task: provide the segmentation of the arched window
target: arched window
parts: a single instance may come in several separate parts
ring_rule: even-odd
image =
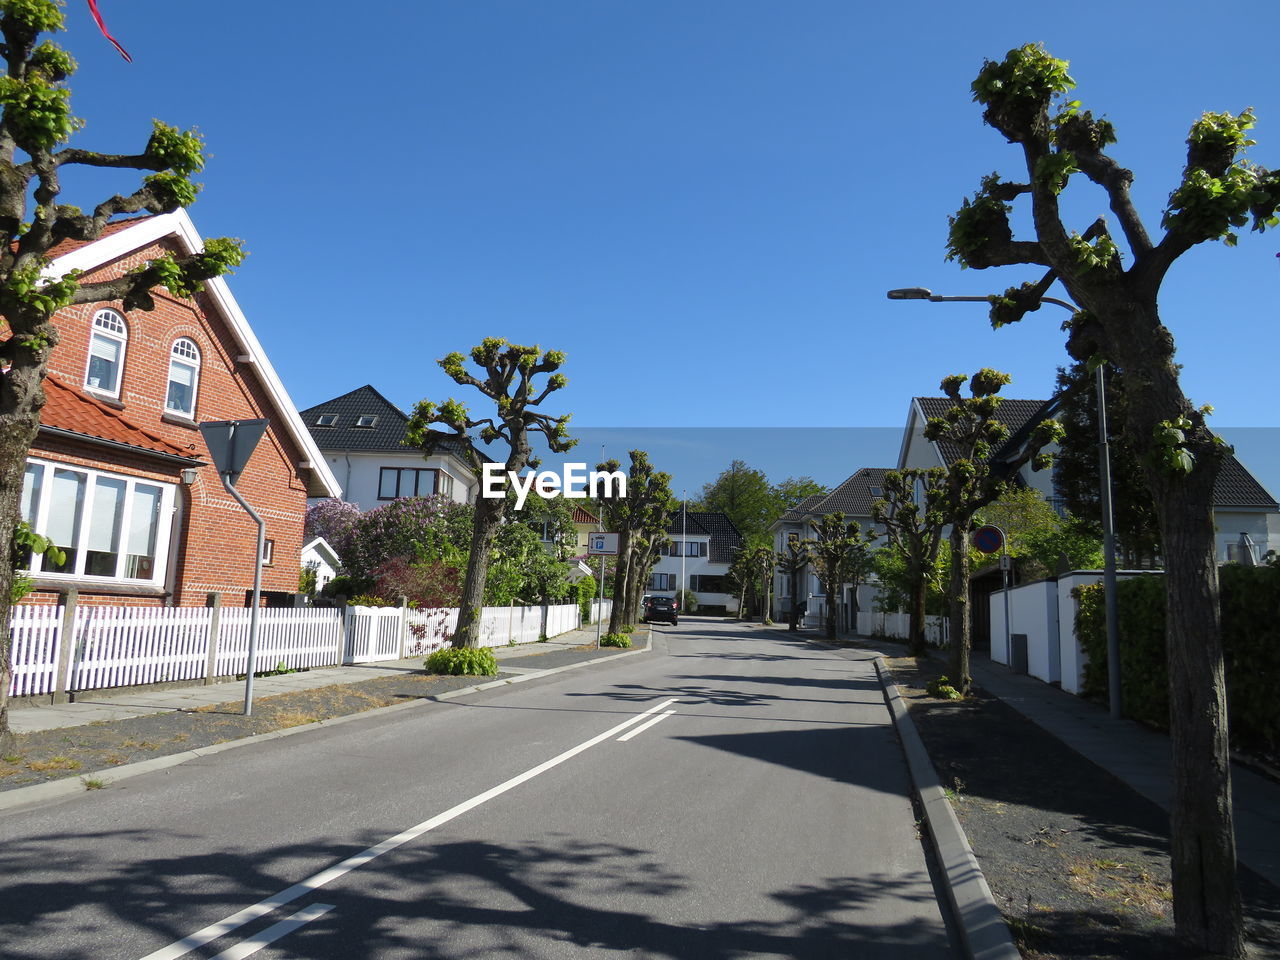
[[[194,408],[199,375],[200,354],[195,342],[188,338],[180,338],[172,345],[165,407],[166,411],[194,419]]]
[[[125,319],[113,309],[102,309],[95,313],[85,380],[86,387],[94,392],[113,397],[119,396],[128,335]]]

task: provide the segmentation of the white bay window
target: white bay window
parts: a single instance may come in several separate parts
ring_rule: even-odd
[[[23,520],[66,554],[61,565],[42,555],[30,557],[30,572],[54,577],[110,579],[162,584],[170,532],[167,518],[172,514],[175,486],[68,465],[28,460],[21,502]]]

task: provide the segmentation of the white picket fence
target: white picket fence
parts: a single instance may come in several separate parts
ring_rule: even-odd
[[[13,696],[37,696],[63,690],[68,692],[176,681],[198,682],[247,672],[251,611],[246,608],[179,608],[76,605],[72,614],[70,647],[62,649],[66,607],[26,604],[12,609],[10,625]],[[343,610],[306,608],[260,610],[255,666],[260,671],[282,666],[295,669],[396,659],[427,654],[443,645],[456,629],[457,609],[419,611],[400,608],[349,607]],[[579,610],[576,604],[551,606],[484,608],[481,624],[481,645],[493,647],[533,642],[577,629]],[[608,616],[612,601],[606,601],[602,612],[595,602],[593,616]],[[66,671],[59,685],[59,665]]]
[[[860,611],[857,615],[857,634],[864,637],[879,636],[891,639],[906,640],[910,634],[910,614],[898,612]],[[949,647],[949,623],[947,618],[931,615],[925,618],[925,640],[934,647]]]

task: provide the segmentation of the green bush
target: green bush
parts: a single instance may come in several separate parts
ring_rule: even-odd
[[[601,637],[600,644],[603,647],[611,647],[628,648],[632,646],[632,642],[629,636],[624,633],[609,633]]]
[[[940,675],[939,677],[928,682],[926,690],[929,696],[940,699],[953,700],[963,699],[963,695],[950,684],[949,678],[945,675]]]
[[[497,661],[492,651],[487,648],[460,648],[446,647],[432,653],[425,661],[426,671],[434,674],[492,676],[498,673]]]
[[[1219,570],[1221,616],[1231,739],[1234,746],[1273,752],[1280,744],[1280,624],[1274,612],[1280,607],[1280,566],[1248,567],[1228,564]],[[1125,580],[1116,585],[1121,657],[1122,697],[1125,715],[1167,729],[1169,706],[1165,646],[1164,578],[1152,576]],[[1102,583],[1076,589],[1079,602],[1076,630],[1089,661],[1085,668],[1084,694],[1106,700],[1108,688],[1104,595]]]
[[[580,620],[582,625],[591,624],[592,604],[597,595],[598,584],[595,578],[589,574],[580,579],[576,585],[578,602],[580,610]]]

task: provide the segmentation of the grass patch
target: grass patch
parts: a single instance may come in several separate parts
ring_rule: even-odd
[[[51,756],[48,760],[30,760],[26,765],[28,769],[34,772],[41,772],[57,770],[78,770],[82,765],[80,761],[61,755]]]
[[[1146,871],[1123,862],[1102,858],[1089,859],[1075,858],[1067,863],[1067,875],[1077,889],[1095,899],[1117,902],[1122,905],[1135,908],[1160,919],[1168,915],[1172,904],[1172,890],[1171,883],[1158,880]]]
[[[300,726],[311,723],[319,722],[322,718],[317,714],[300,710],[283,710],[270,717],[270,721],[275,727],[280,729]]]
[[[86,790],[95,790],[102,789],[110,782],[102,778],[94,777],[82,777],[81,782]]]
[[[624,633],[611,633],[601,636],[600,643],[600,647],[609,647],[628,648],[632,646],[631,638]]]

